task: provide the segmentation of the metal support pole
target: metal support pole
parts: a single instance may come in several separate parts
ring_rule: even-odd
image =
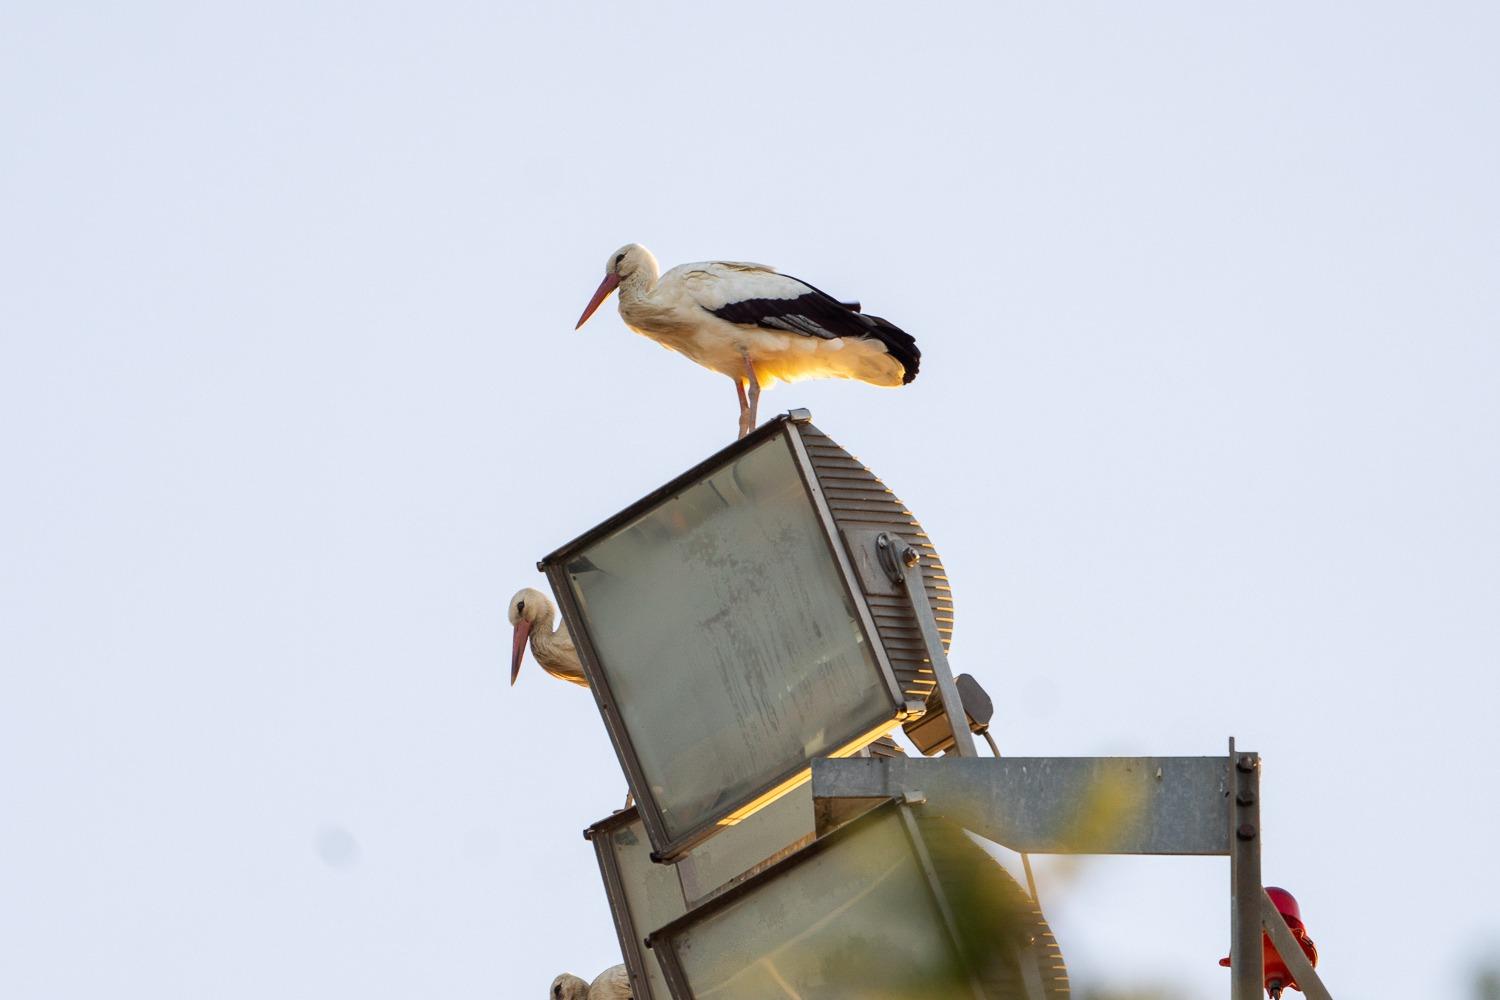
[[[1333,1000],[1293,935],[1285,920],[1278,911],[1268,895],[1262,890],[1260,902],[1261,917],[1263,928],[1270,936],[1278,954],[1307,1000]]]
[[[954,752],[959,757],[978,757],[967,715],[944,649],[938,627],[926,594],[918,550],[894,533],[883,532],[876,539],[878,559],[893,581],[903,584],[908,601],[919,628],[955,741]]]
[[[1264,992],[1261,903],[1265,895],[1261,879],[1261,836],[1259,806],[1259,759],[1255,753],[1237,753],[1232,737],[1229,743],[1229,801],[1231,892],[1231,964],[1232,1000],[1260,1000]]]

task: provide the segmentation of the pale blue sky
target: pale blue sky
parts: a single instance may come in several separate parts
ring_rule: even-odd
[[[902,391],[825,383],[771,390],[762,412],[805,406],[916,510],[945,556],[959,608],[953,659],[995,695],[1000,745],[1012,754],[1219,754],[1229,733],[1265,756],[1265,878],[1297,892],[1336,996],[1466,997],[1471,964],[1500,946],[1500,814],[1486,757],[1500,699],[1500,285],[1500,16],[1490,4],[176,4],[10,3],[0,17],[0,992],[15,998],[539,998],[559,970],[591,975],[619,958],[585,827],[620,804],[625,786],[589,695],[528,667],[510,690],[503,603],[541,556],[728,441],[736,412],[729,384],[625,331],[611,307],[577,335],[571,327],[617,245],[640,240],[667,265],[713,256],[766,261],[891,318],[919,339],[923,374]],[[1226,996],[1227,864],[1110,860],[1040,868],[1044,900],[1078,985],[1176,984],[1184,997]]]

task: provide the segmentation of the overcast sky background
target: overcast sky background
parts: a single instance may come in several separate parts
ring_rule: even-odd
[[[1222,754],[1228,735],[1264,755],[1265,879],[1297,893],[1335,996],[1470,997],[1475,966],[1500,949],[1493,744],[1500,693],[1500,65],[1494,4],[219,4],[10,4],[0,24],[0,996],[30,998],[540,998],[557,971],[591,976],[620,957],[585,827],[621,804],[625,786],[591,697],[528,666],[511,690],[504,603],[543,555],[731,440],[737,411],[728,383],[624,330],[611,304],[580,334],[571,329],[614,247],[640,240],[667,265],[717,256],[768,262],[898,322],[922,345],[922,376],[904,390],[817,383],[771,390],[763,414],[803,405],[917,512],[946,559],[958,604],[953,660],[995,695],[1000,746],[1010,754]],[[1041,865],[1041,892],[1076,985],[1189,997],[1227,996],[1227,861],[1156,859]]]

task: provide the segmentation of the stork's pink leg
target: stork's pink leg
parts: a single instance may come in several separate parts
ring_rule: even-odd
[[[748,394],[748,411],[742,418],[741,438],[747,434],[757,426],[758,403],[761,387],[748,352],[741,351],[747,376]]]
[[[734,378],[739,404],[739,437],[743,438],[748,431],[746,416],[749,409],[743,380],[739,378]]]

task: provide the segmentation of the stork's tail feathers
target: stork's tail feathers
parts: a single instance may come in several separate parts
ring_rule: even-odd
[[[909,384],[916,378],[920,366],[921,352],[912,336],[883,318],[868,314],[861,314],[861,318],[871,327],[870,335],[884,344],[889,354],[902,364],[904,372],[901,384]]]

